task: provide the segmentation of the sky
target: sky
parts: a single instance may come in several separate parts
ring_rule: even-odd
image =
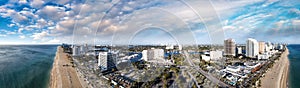
[[[0,0],[0,44],[58,44],[63,43],[78,44],[82,44],[86,43],[91,44],[222,44],[225,39],[231,38],[235,39],[237,43],[245,43],[248,38],[253,38],[259,41],[267,41],[279,43],[300,43],[299,39],[300,15],[300,0]]]

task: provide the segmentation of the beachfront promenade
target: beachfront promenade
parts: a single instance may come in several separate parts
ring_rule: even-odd
[[[53,67],[51,71],[50,84],[50,88],[82,88],[86,87],[84,86],[80,83],[80,79],[79,79],[75,68],[73,66],[72,68],[71,58],[69,58],[67,54],[63,52],[63,49],[59,46],[57,49],[56,55],[54,60]]]
[[[287,48],[286,49],[281,55],[279,59],[279,60],[274,63],[273,67],[268,69],[268,72],[265,73],[265,77],[264,77],[261,79],[262,83],[261,87],[264,88],[287,88],[288,84],[287,86],[288,79],[289,69],[289,63],[288,56],[289,52]]]

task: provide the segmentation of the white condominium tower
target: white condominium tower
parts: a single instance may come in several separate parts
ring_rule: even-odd
[[[107,62],[108,58],[108,52],[99,52],[98,61],[98,67],[100,67],[101,71],[107,70],[108,68],[108,60]]]
[[[117,62],[116,62],[118,55],[118,53],[116,52],[109,52],[105,51],[103,52],[99,52],[98,59],[98,67],[100,67],[101,71],[111,70],[111,69],[115,68]]]
[[[256,58],[256,57],[259,53],[259,45],[257,41],[257,40],[250,38],[248,38],[246,45],[246,56],[252,58]]]

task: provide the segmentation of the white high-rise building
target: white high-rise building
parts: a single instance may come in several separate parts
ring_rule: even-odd
[[[142,53],[142,58],[144,61],[148,61],[148,55],[147,57],[148,51],[147,50],[143,50]]]
[[[98,67],[100,67],[101,71],[109,70],[115,67],[117,62],[118,54],[118,52],[99,52],[98,59]]]
[[[224,55],[231,56],[235,56],[236,52],[236,48],[235,41],[232,39],[228,39],[224,41]]]
[[[108,52],[99,52],[98,61],[98,67],[100,67],[101,71],[104,71],[108,69],[108,62],[107,64],[108,60],[107,62],[108,58]]]
[[[79,47],[74,45],[73,44],[72,51],[72,55],[74,56],[78,56],[79,54]]]
[[[182,50],[182,45],[178,45],[178,50]]]
[[[257,40],[250,38],[248,38],[246,45],[246,56],[252,58],[256,58],[256,57],[259,53],[259,45],[257,41]]]

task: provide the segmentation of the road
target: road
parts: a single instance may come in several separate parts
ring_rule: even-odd
[[[217,78],[213,76],[210,74],[209,74],[203,70],[198,66],[197,66],[192,62],[190,57],[189,56],[188,52],[187,51],[183,51],[184,55],[186,56],[185,60],[187,60],[191,67],[197,70],[198,71],[208,79],[214,83],[221,87],[231,87],[225,83],[221,81]]]
[[[201,87],[197,84],[199,84],[195,77],[188,71],[187,72],[195,83],[196,83],[197,87],[198,88],[199,88]]]

